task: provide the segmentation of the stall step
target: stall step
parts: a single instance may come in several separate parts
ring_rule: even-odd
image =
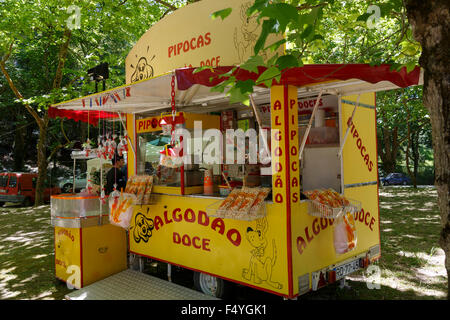
[[[206,295],[202,293],[162,279],[129,269],[94,283],[81,289],[74,291],[64,297],[69,300],[219,300],[218,298]]]

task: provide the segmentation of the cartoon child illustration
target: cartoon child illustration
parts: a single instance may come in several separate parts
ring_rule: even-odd
[[[238,54],[239,61],[242,62],[247,58],[252,55],[253,51],[253,46],[256,42],[258,38],[258,34],[257,30],[259,25],[256,20],[258,18],[254,15],[249,17],[246,12],[251,6],[253,2],[247,2],[242,4],[240,10],[241,25],[240,30],[236,26],[234,33],[234,44]],[[264,52],[260,52],[263,56],[264,60],[266,60],[266,55]]]

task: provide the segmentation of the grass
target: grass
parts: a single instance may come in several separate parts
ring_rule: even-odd
[[[380,188],[380,217],[381,239],[381,252],[382,256],[377,265],[380,272],[374,284],[379,284],[379,289],[373,286],[369,290],[366,279],[370,276],[361,271],[347,278],[347,283],[351,288],[338,289],[337,286],[321,289],[324,291],[311,294],[311,298],[320,298],[325,295],[337,299],[356,299],[367,300],[378,299],[400,300],[446,299],[447,285],[447,275],[444,265],[445,255],[438,243],[441,228],[439,212],[437,206],[437,193],[434,187],[422,187],[415,190],[411,187],[398,187],[393,186]]]
[[[53,228],[50,224],[50,218],[49,205],[34,208],[32,207],[8,206],[0,209],[0,299],[28,299],[32,300],[43,299],[63,299],[65,294],[70,291],[65,284],[55,279],[54,274],[54,243]]]
[[[444,265],[444,255],[438,244],[440,228],[440,218],[436,203],[437,193],[433,187],[426,187],[415,190],[411,187],[382,187],[380,191],[380,216],[382,257],[377,265],[381,272],[374,284],[379,284],[379,288],[369,289],[367,285],[367,274],[361,271],[347,278],[350,288],[340,289],[337,283],[301,297],[301,299],[339,299],[360,300],[387,299],[391,300],[432,299],[446,299],[447,277]],[[0,209],[0,299],[63,299],[65,294],[71,292],[66,285],[54,278],[54,247],[53,229],[50,223],[50,209],[48,205],[35,208],[30,207],[6,206]]]

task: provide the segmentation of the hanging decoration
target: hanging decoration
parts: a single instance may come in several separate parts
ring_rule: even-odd
[[[85,143],[84,142],[82,146],[83,148],[83,152],[84,152],[86,157],[89,157],[90,154],[92,149],[92,143],[90,139],[89,133],[89,129],[90,125],[89,124],[89,119],[90,113],[88,110],[88,116],[87,133],[87,139]]]
[[[128,145],[127,140],[128,138],[126,129],[124,129],[124,135],[120,134],[119,137],[119,143],[117,146],[118,155],[121,156],[122,156],[124,152],[128,152]]]
[[[105,124],[106,120],[104,120],[103,125],[103,131],[101,134],[99,133],[98,139],[97,157],[106,160],[112,160],[116,152],[118,153],[118,145],[116,141],[117,135],[115,132],[115,126],[113,122],[113,127],[112,132],[108,131],[108,128],[105,129]],[[123,151],[118,154],[122,156]],[[107,101],[108,99],[104,100]]]
[[[105,107],[105,106],[109,99],[115,103],[117,103],[129,97],[131,97],[131,87],[124,87],[126,88],[116,90],[112,92],[108,92],[102,95],[98,96],[94,98],[89,98],[89,108],[92,108],[94,101],[98,108],[99,107]],[[86,99],[81,99],[83,108],[87,107]]]
[[[177,143],[175,139],[175,130],[178,125],[182,125],[184,122],[184,118],[181,114],[177,115],[175,105],[175,75],[172,75],[171,88],[171,107],[172,109],[170,114],[162,114],[161,116],[160,125],[162,129],[164,135],[171,135],[171,140],[170,144],[165,145],[164,149],[160,153],[160,164],[167,167],[176,168],[181,167],[183,163],[181,155],[182,150],[181,143]]]

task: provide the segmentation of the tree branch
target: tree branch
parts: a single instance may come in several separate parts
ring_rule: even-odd
[[[172,10],[173,11],[177,10],[178,8],[165,1],[161,0],[153,0],[156,2]]]
[[[59,52],[58,61],[58,65],[53,83],[53,89],[60,88],[62,80],[63,72],[64,65],[66,60],[69,45],[71,37],[72,34],[70,29],[66,28],[64,33],[64,37],[66,38],[65,42],[62,44]]]
[[[358,59],[364,55],[369,53],[369,49],[370,50],[387,40],[392,37],[396,34],[403,31],[401,27],[399,30],[395,31],[389,35],[367,48],[363,51],[362,51],[352,60],[356,63]]]
[[[4,57],[2,58],[1,63],[4,64],[9,58],[12,52],[13,47],[14,43],[14,41],[12,41],[9,47],[8,51]]]
[[[323,2],[325,3],[318,4],[316,5],[304,4],[296,8],[299,11],[303,10],[312,9],[320,7],[326,6],[330,3],[327,2]]]
[[[5,63],[7,59],[11,55],[11,51],[0,61],[0,68],[10,87],[16,97],[16,98],[21,100],[24,98],[20,92],[15,85],[6,69],[6,65]],[[27,111],[32,115],[39,127],[40,128],[42,128],[43,124],[42,120],[36,112],[30,105],[26,103],[24,105]],[[12,44],[10,48],[12,49]]]

